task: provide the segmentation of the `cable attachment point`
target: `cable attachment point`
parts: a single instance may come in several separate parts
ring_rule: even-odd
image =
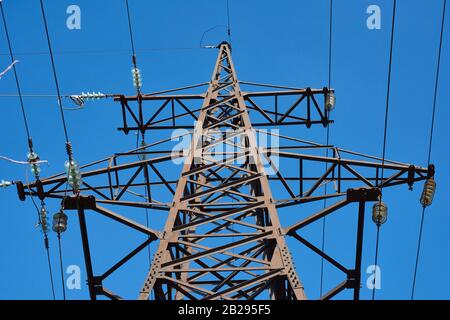
[[[83,107],[85,102],[83,98],[79,95],[71,95],[70,98],[77,106],[82,107]]]
[[[41,232],[44,234],[47,234],[49,230],[49,224],[48,213],[46,208],[43,204],[39,213],[39,223],[41,228]]]
[[[79,166],[77,162],[73,159],[73,153],[72,146],[70,142],[66,142],[66,151],[69,159],[65,161],[65,170],[67,174],[67,181],[69,185],[73,188],[74,192],[78,192],[78,191],[82,184],[82,180]]]
[[[31,137],[29,138],[28,139],[28,144],[30,152],[33,151],[33,142]]]
[[[431,177],[426,180],[424,187],[420,200],[420,204],[421,203],[423,207],[427,207],[431,205],[435,194],[436,188],[436,183],[433,177]]]
[[[139,160],[141,160],[142,161],[147,159],[146,151],[146,147],[147,145],[144,139],[143,139],[140,144],[140,148],[139,148],[140,153],[138,155]]]
[[[82,107],[84,106],[86,100],[89,101],[102,99],[107,98],[107,95],[100,92],[86,92],[88,93],[82,92],[82,94],[80,95],[70,95],[69,97],[77,106]]]
[[[67,224],[68,218],[67,216],[62,209],[60,211],[53,215],[53,223],[52,230],[57,233],[60,234],[66,231],[67,229]]]
[[[72,159],[65,161],[65,167],[67,175],[67,179],[68,183],[73,189],[76,193],[78,191],[82,184],[82,179],[79,166],[77,162],[73,159]]]
[[[333,111],[335,107],[336,99],[335,95],[333,91],[328,91],[325,96],[325,106],[328,112],[329,112]]]
[[[372,219],[375,224],[379,227],[387,221],[388,213],[388,209],[387,205],[383,202],[379,201],[374,204],[372,210]]]
[[[140,71],[137,67],[133,67],[131,71],[132,73],[133,81],[133,85],[137,88],[135,89],[140,90],[142,86],[142,79]]]
[[[91,92],[93,93],[88,92],[86,93],[82,92],[82,93],[79,97],[83,98],[81,99],[92,100],[96,100],[104,98],[108,97],[107,96],[107,95],[100,92]]]
[[[32,174],[36,177],[34,178],[38,179],[41,172],[40,163],[40,159],[37,153],[33,151],[29,151],[27,154],[27,158],[30,165],[30,167]]]
[[[72,160],[73,151],[72,147],[71,142],[66,142],[66,152],[70,160],[71,158]]]
[[[12,185],[14,183],[10,181],[1,180],[0,183],[0,188],[6,188]]]

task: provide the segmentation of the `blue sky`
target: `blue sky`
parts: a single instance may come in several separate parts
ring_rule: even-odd
[[[330,142],[344,148],[381,157],[392,1],[335,0],[332,86],[336,89],[337,101]],[[303,87],[322,87],[327,85],[328,65],[328,0],[306,1],[230,0],[233,57],[240,80]],[[73,94],[88,91],[132,94],[130,47],[124,1],[46,0],[47,15],[62,94]],[[391,102],[386,157],[390,159],[426,166],[442,5],[442,1],[399,0],[392,71]],[[149,92],[209,81],[217,51],[199,49],[199,40],[206,29],[226,23],[226,1],[152,1],[130,0],[138,62],[143,74],[143,91]],[[450,129],[447,124],[450,74],[448,27],[444,39],[432,161],[436,166],[437,193],[433,205],[427,210],[416,291],[416,299],[449,299],[450,276],[447,271],[450,267],[448,226],[450,221],[445,198],[450,189],[447,146]],[[31,202],[19,202],[14,188],[0,190],[0,211],[4,227],[0,235],[2,246],[0,250],[0,299],[50,299],[51,295],[41,233],[35,228],[36,218]],[[419,200],[422,187],[420,182],[411,193],[405,185],[387,190],[383,198],[389,207],[389,222],[381,228],[380,261],[382,272],[382,289],[377,292],[378,299],[409,299],[411,288],[421,210]],[[3,0],[16,58],[21,61],[17,67],[23,94],[47,95],[55,92],[42,20],[38,1]],[[116,131],[121,117],[118,105],[111,101],[101,101],[78,111],[66,112],[69,133],[76,159],[82,164],[133,148],[135,138]],[[55,98],[28,97],[25,102],[36,151],[50,163],[42,168],[44,177],[61,171],[66,157],[62,127]],[[17,97],[0,97],[3,134],[0,140],[0,155],[24,160],[28,149]],[[136,240],[127,233],[107,244],[107,236],[122,231],[97,217],[88,216],[97,265],[105,264],[112,256],[118,257],[127,250],[126,242]],[[351,210],[343,216],[330,218],[327,227],[328,252],[350,262],[354,249],[341,240],[353,237],[354,223]],[[298,258],[296,265],[309,297],[316,298],[319,291],[320,259],[303,252],[304,248],[291,241],[291,250]],[[145,273],[145,256],[140,256],[124,268],[129,277],[114,279],[114,289],[133,299]],[[75,216],[69,216],[69,228],[63,239],[65,265],[80,265],[84,269],[78,225]],[[320,142],[326,141],[324,128],[282,128],[281,133]],[[367,218],[362,269],[373,263],[375,236],[375,226]],[[0,161],[0,179],[24,180],[26,167]],[[67,30],[66,25],[66,8],[73,3],[81,7],[81,30]],[[382,30],[368,30],[366,8],[372,4],[380,5],[382,12]],[[13,74],[9,73],[0,80],[0,95],[16,93]],[[0,33],[0,70],[10,64],[3,26]],[[324,288],[331,288],[342,279],[327,265]],[[216,44],[226,38],[225,30],[217,29],[205,38],[205,43]],[[79,290],[66,291],[68,299],[84,299],[89,296],[85,285]],[[51,247],[54,271],[58,272],[56,237],[51,233]],[[318,244],[321,227],[309,229],[310,240]],[[51,215],[58,209],[58,203],[49,201],[48,206]],[[363,286],[362,298],[371,298],[371,291]],[[56,274],[57,296],[61,297],[60,283]],[[160,221],[164,220],[163,213],[154,213]],[[158,139],[163,133],[156,133],[150,139]],[[350,298],[350,290],[340,297]]]

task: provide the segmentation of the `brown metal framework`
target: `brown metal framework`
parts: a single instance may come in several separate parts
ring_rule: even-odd
[[[144,135],[147,130],[184,128],[193,130],[179,136],[191,136],[190,148],[173,152],[172,139],[162,140],[82,166],[83,187],[75,194],[66,196],[66,175],[60,174],[25,185],[18,183],[19,196],[23,201],[27,195],[61,199],[66,210],[77,210],[82,238],[90,296],[94,300],[100,295],[113,299],[122,298],[105,287],[108,277],[154,241],[158,241],[158,247],[138,295],[138,299],[149,299],[152,290],[156,299],[306,299],[306,295],[286,242],[286,237],[292,237],[343,272],[343,282],[321,298],[330,299],[346,288],[354,289],[354,299],[359,299],[365,210],[366,202],[377,201],[385,188],[402,184],[411,185],[434,175],[434,167],[425,168],[364,155],[334,147],[269,133],[291,145],[262,147],[258,145],[256,126],[310,125],[321,124],[326,127],[331,121],[325,106],[325,97],[332,89],[300,89],[238,81],[231,56],[231,48],[226,42],[218,46],[219,52],[211,81],[205,94],[172,93],[187,91],[207,84],[202,84],[163,92],[134,96],[115,95],[115,100],[121,103],[124,132],[137,131]],[[94,274],[84,210],[91,210],[136,230],[145,236],[145,240],[122,259],[100,274]],[[354,266],[346,267],[301,236],[302,229],[322,218],[338,211],[352,203],[358,204],[358,222]],[[127,209],[132,207],[168,211],[167,220],[162,231],[151,229],[126,216]],[[283,208],[317,202],[328,199],[329,206],[290,225],[282,226],[278,213]],[[289,176],[276,163],[277,158],[297,165],[299,175]],[[179,178],[167,169],[175,159],[183,163]],[[244,92],[241,85],[262,87],[277,91]],[[158,190],[162,190],[173,199],[166,202],[157,199]],[[325,195],[320,188],[329,183],[334,185],[334,191]],[[261,118],[252,125],[249,112]],[[146,110],[145,103],[158,103],[156,108]],[[117,206],[123,215],[111,210],[106,206]],[[281,103],[284,98],[292,99],[287,107]],[[332,152],[330,157],[321,156],[327,148]],[[263,107],[255,100],[265,98]],[[189,105],[201,101],[201,108]],[[267,106],[270,97],[273,106]]]

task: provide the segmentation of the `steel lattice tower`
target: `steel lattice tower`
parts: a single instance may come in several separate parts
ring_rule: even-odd
[[[161,299],[165,295],[161,285],[166,280],[177,285],[180,290],[176,298],[184,296],[191,297],[189,291],[195,291],[209,299],[230,297],[234,295],[250,298],[269,286],[275,299],[297,298],[305,299],[303,288],[292,264],[291,257],[282,234],[277,212],[272,200],[271,191],[258,150],[254,133],[236,75],[229,46],[223,43],[220,47],[214,72],[195,127],[191,148],[186,160],[176,191],[165,229],[165,234],[160,244],[153,264],[144,286],[141,291],[140,298],[147,299],[150,290],[154,289]],[[220,162],[212,162],[208,151],[219,143],[228,143],[237,151],[235,155],[227,156]],[[208,236],[216,234],[217,237],[238,236],[234,233],[222,234],[223,230],[238,230],[247,228],[247,233],[239,232],[239,240],[222,245],[206,246]],[[218,281],[211,290],[203,286],[195,286],[195,281],[205,272],[214,273]],[[214,256],[228,251],[229,258],[210,267],[203,260],[214,260]],[[223,127],[231,128],[234,133],[226,136],[210,134],[216,130],[220,132]],[[188,277],[188,272],[193,272],[189,264],[194,261],[202,268],[194,275]],[[171,242],[177,247],[182,256],[172,257],[170,253]],[[232,248],[238,248],[244,246],[251,246],[242,253],[237,254],[229,253]],[[230,204],[223,201],[228,194],[236,195],[237,201]],[[211,214],[205,204],[209,202],[220,209]],[[211,181],[209,177],[216,177],[218,167],[228,170],[222,170],[219,181]],[[238,284],[233,282],[233,278],[241,278],[237,275],[246,275]],[[243,165],[236,165],[238,158],[246,157]],[[231,271],[230,275],[224,277],[219,273],[224,270]],[[199,232],[199,227],[207,233]],[[168,271],[172,276],[165,276]],[[237,266],[235,261],[241,261]]]
[[[114,95],[114,99],[121,104],[124,132],[136,131],[143,135],[150,130],[185,128],[193,130],[189,151],[155,150],[171,139],[147,144],[128,152],[117,153],[106,159],[82,166],[83,186],[71,195],[66,195],[65,188],[67,178],[64,173],[27,184],[17,183],[20,198],[24,200],[27,195],[60,199],[65,210],[76,210],[79,218],[90,296],[92,300],[101,294],[115,300],[122,297],[106,288],[105,283],[110,275],[154,241],[160,241],[147,276],[143,276],[143,284],[137,298],[148,299],[152,290],[156,299],[253,299],[260,298],[306,300],[306,295],[286,242],[286,237],[293,237],[341,271],[346,277],[333,289],[321,298],[328,300],[346,288],[354,289],[354,299],[359,299],[365,211],[366,202],[378,201],[385,188],[402,184],[412,185],[417,182],[434,176],[434,167],[425,168],[364,155],[331,146],[280,136],[296,145],[273,147],[259,147],[254,127],[292,125],[328,125],[331,121],[325,105],[325,96],[335,91],[329,88],[317,89],[303,89],[239,82],[231,56],[231,47],[225,42],[218,46],[219,51],[212,77],[205,94],[173,93],[206,85],[202,84],[156,93],[133,96]],[[85,210],[92,210],[146,235],[146,240],[106,271],[97,275],[94,271],[86,225]],[[305,227],[352,203],[357,203],[358,209],[354,267],[346,267],[298,234]],[[121,207],[124,212],[131,207],[168,211],[167,220],[162,231],[156,231],[102,205]],[[328,199],[328,206],[289,226],[282,226],[278,211],[288,207],[321,201]],[[179,179],[165,178],[166,172],[156,169],[158,164],[169,163],[174,159],[185,159]],[[275,168],[274,157],[298,162],[298,175],[290,178],[283,173],[283,167]],[[156,187],[164,187],[173,199],[168,202],[159,201],[152,196]],[[277,91],[246,92],[240,89],[242,84],[274,89]],[[262,97],[273,98],[273,109],[262,107],[255,100]],[[319,189],[326,183],[334,183],[334,191],[324,195]],[[146,102],[160,103],[159,107],[151,109],[151,115],[147,116]],[[295,98],[294,102],[286,108],[281,106],[283,97]],[[214,152],[218,146],[226,146],[234,152]],[[249,112],[259,115],[261,120],[251,123]],[[194,126],[176,122],[186,118],[196,122]],[[277,195],[270,190],[273,182],[279,183]],[[331,157],[314,154],[329,149]],[[188,103],[202,103],[200,108],[192,108]],[[170,114],[167,118],[160,118],[166,108]],[[319,169],[309,172],[305,169],[312,165]],[[293,190],[292,183],[299,184],[298,192]],[[267,166],[277,170],[268,174]],[[147,196],[137,195],[143,188]],[[303,111],[303,115],[294,115],[298,111]]]

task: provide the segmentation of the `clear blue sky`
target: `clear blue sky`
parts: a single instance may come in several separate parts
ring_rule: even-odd
[[[333,71],[332,82],[338,96],[331,141],[337,146],[381,157],[392,1],[335,0],[334,17]],[[230,4],[234,62],[241,80],[304,87],[322,87],[327,85],[328,23],[328,0],[306,1],[230,0]],[[132,94],[130,49],[124,1],[46,0],[47,15],[61,88],[64,95],[90,91]],[[391,108],[387,145],[387,158],[425,166],[430,126],[442,4],[440,0],[399,0],[392,74]],[[201,34],[212,26],[226,23],[225,1],[192,0],[152,1],[130,0],[139,65],[143,73],[144,91],[148,92],[209,81],[217,51],[198,49]],[[450,299],[449,215],[445,199],[450,188],[447,146],[450,128],[446,123],[450,113],[448,109],[450,77],[448,27],[445,34],[432,161],[436,166],[437,192],[434,203],[427,211],[416,292],[417,299]],[[30,201],[19,202],[14,188],[0,191],[0,213],[3,223],[0,239],[0,299],[51,299],[42,234],[35,228],[36,216]],[[382,269],[382,289],[377,292],[378,299],[409,299],[410,295],[421,209],[419,203],[422,186],[420,182],[411,193],[403,186],[385,191],[384,199],[389,207],[389,222],[382,227],[379,261]],[[3,0],[13,46],[20,62],[17,66],[24,94],[55,94],[38,0]],[[116,130],[120,123],[120,109],[111,101],[101,101],[76,112],[67,112],[68,128],[78,162],[86,163],[133,147],[135,137],[124,135]],[[43,169],[43,176],[61,172],[65,158],[64,138],[55,98],[26,98],[25,103],[37,152],[51,164]],[[94,268],[113,262],[140,240],[93,215],[87,217],[93,242]],[[27,148],[18,99],[0,97],[2,135],[0,142],[0,155],[25,160]],[[350,263],[355,249],[343,239],[353,239],[354,210],[328,221],[327,248],[329,253]],[[319,290],[320,259],[304,252],[304,247],[289,241],[301,279],[310,297],[317,298]],[[112,280],[111,289],[134,299],[145,274],[146,257],[141,255]],[[69,215],[69,228],[63,239],[65,266],[75,264],[84,268],[78,224],[75,215]],[[375,226],[367,218],[362,269],[373,263],[375,235]],[[283,134],[325,142],[324,128],[308,129],[302,127],[281,129]],[[375,3],[382,8],[382,29],[371,31],[366,28],[366,7]],[[82,30],[67,30],[66,25],[66,8],[71,4],[80,5],[82,14]],[[24,180],[26,167],[1,161],[0,179]],[[16,93],[13,74],[9,73],[0,80],[0,95]],[[58,298],[61,294],[58,272],[56,237],[51,233],[51,247]],[[0,70],[9,64],[5,33],[0,27]],[[327,265],[324,286],[329,289],[343,279]],[[82,290],[67,291],[68,299],[85,299],[89,294],[83,280]],[[226,37],[222,29],[207,35],[206,42],[216,44]],[[321,230],[319,225],[308,231],[310,240],[318,245]],[[48,206],[51,215],[57,210],[59,203],[49,201]],[[371,298],[371,292],[363,286],[361,298]],[[164,214],[157,212],[154,220],[164,221]],[[104,240],[111,234],[116,235],[111,245]],[[349,291],[340,298],[351,297]]]

